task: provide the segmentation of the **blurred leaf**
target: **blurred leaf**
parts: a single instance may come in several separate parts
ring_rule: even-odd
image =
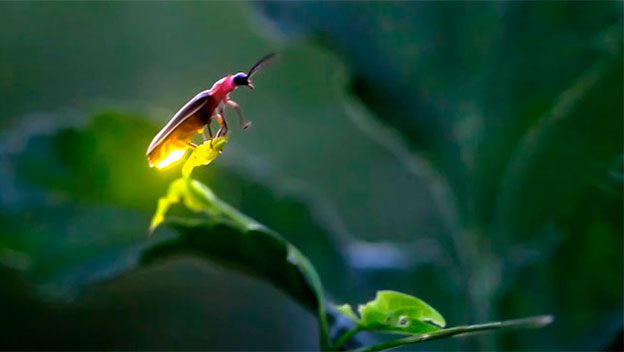
[[[168,170],[156,174],[148,167],[145,155],[145,149],[151,139],[154,126],[146,120],[143,115],[108,110],[94,113],[85,127],[63,127],[49,135],[36,135],[27,140],[25,150],[11,156],[16,166],[16,173],[19,177],[18,182],[34,185],[44,190],[50,190],[61,194],[66,197],[91,202],[112,204],[139,209],[150,209],[158,190],[164,188],[175,172]]]
[[[283,34],[294,36],[311,36],[340,55],[351,69],[353,88],[364,104],[376,113],[376,117],[400,131],[417,150],[426,152],[448,180],[463,217],[471,201],[488,201],[476,210],[479,220],[488,220],[487,210],[495,198],[500,175],[514,147],[530,124],[539,119],[561,92],[598,58],[608,53],[609,47],[601,40],[602,32],[621,21],[622,9],[614,3],[553,3],[397,2],[375,3],[363,7],[356,3],[342,2],[325,5],[315,2],[288,4],[276,2],[255,2],[254,6],[274,23]]]
[[[619,78],[623,73],[621,63],[621,51],[619,55],[608,56],[593,64],[555,101],[543,118],[528,130],[514,152],[503,180],[503,187],[500,192],[494,222],[501,227],[496,230],[511,235],[532,236],[549,218],[558,218],[565,222],[573,217],[565,213],[584,197],[613,198],[618,192],[617,187],[609,175],[609,168],[622,152],[621,140],[623,135],[621,117],[624,113],[620,104],[624,92]]]
[[[356,118],[354,124],[416,170],[434,177],[416,177],[438,196],[433,198],[439,217],[450,220],[440,232],[452,240],[444,248],[458,258],[457,270],[439,280],[438,286],[415,284],[417,292],[448,290],[455,282],[459,285],[449,291],[454,308],[448,315],[456,319],[467,315],[483,321],[499,314],[526,315],[555,306],[557,315],[573,316],[535,339],[520,337],[504,348],[554,347],[574,348],[595,338],[588,332],[587,325],[598,327],[622,309],[622,256],[615,248],[622,248],[622,184],[612,172],[621,161],[623,133],[622,122],[622,7],[616,3],[513,2],[505,3],[465,2],[384,2],[364,6],[351,2],[324,4],[316,2],[293,3],[255,2],[254,7],[282,33],[292,38],[311,38],[339,55],[346,63],[354,93],[375,115]],[[600,289],[567,289],[566,282],[595,283]],[[601,262],[587,265],[587,258],[602,258]],[[486,342],[481,348],[496,349],[496,345]],[[586,331],[571,337],[569,331]],[[572,275],[566,280],[561,280],[561,275]],[[596,344],[583,344],[591,350]],[[380,207],[379,218],[387,207]],[[421,277],[422,271],[411,273]]]
[[[5,212],[6,218],[0,218],[5,226],[10,226],[10,230],[0,230],[0,262],[10,265],[15,268],[30,282],[38,285],[42,292],[56,298],[66,299],[74,295],[87,285],[115,277],[136,268],[138,255],[142,249],[166,238],[164,233],[147,240],[145,229],[147,225],[146,214],[138,211],[125,210],[99,205],[88,205],[67,201],[61,201],[48,206],[44,205],[29,208],[19,212]]]
[[[94,113],[86,125],[76,124],[74,115],[60,117],[55,114],[43,114],[33,117],[26,125],[3,131],[5,147],[0,156],[5,162],[1,175],[5,193],[0,204],[2,211],[0,235],[0,261],[20,270],[26,279],[36,284],[43,292],[63,298],[76,293],[87,284],[117,276],[135,268],[138,254],[143,247],[160,240],[163,236],[145,239],[148,214],[141,209],[151,209],[156,198],[155,193],[167,184],[167,172],[159,177],[147,167],[144,151],[153,127],[142,115],[109,110]],[[47,126],[45,131],[28,128],[33,124]]]
[[[504,275],[508,277],[516,270],[520,270],[517,283],[530,292],[537,288],[542,292],[534,297],[520,295],[515,286],[507,285],[501,288],[505,303],[501,310],[508,314],[518,314],[522,307],[547,308],[559,316],[568,312],[569,318],[552,328],[562,339],[570,331],[596,331],[613,319],[614,314],[621,312],[624,281],[622,270],[624,264],[621,249],[624,244],[622,233],[624,226],[622,221],[624,189],[622,182],[612,177],[609,170],[622,154],[623,126],[623,109],[622,58],[621,49],[613,56],[607,56],[593,65],[564,92],[546,116],[531,128],[515,152],[504,182],[506,186],[500,194],[494,229],[498,235],[494,243],[502,250],[506,248],[509,258],[514,258],[514,251],[523,245],[537,252],[547,252],[544,227],[554,228],[563,240],[551,251],[551,256],[538,261],[512,262]],[[587,335],[570,346],[580,344],[587,349],[600,349],[600,341]],[[560,340],[549,340],[551,346],[561,346]],[[534,337],[524,337],[520,343],[531,341]]]
[[[317,315],[319,320],[321,339],[321,346],[327,346],[327,326],[323,288],[316,272],[306,257],[301,254],[298,249],[267,228],[244,215],[220,200],[205,186],[198,181],[187,178],[175,180],[170,189],[174,197],[166,196],[170,202],[181,201],[192,211],[204,215],[198,218],[165,217],[167,209],[159,208],[157,214],[159,218],[164,217],[165,223],[171,226],[180,234],[179,238],[161,243],[143,253],[143,263],[150,263],[167,258],[173,255],[190,254],[198,256],[270,282],[287,293],[294,299]]]

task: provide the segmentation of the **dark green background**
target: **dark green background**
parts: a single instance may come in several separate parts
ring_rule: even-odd
[[[226,201],[296,244],[317,268],[331,300],[358,304],[372,298],[378,289],[394,289],[418,296],[440,311],[451,325],[550,313],[558,320],[549,328],[430,343],[410,349],[588,350],[621,348],[623,282],[622,201],[623,173],[622,2],[342,2],[28,3],[0,3],[0,346],[7,349],[317,349],[315,318],[270,285],[189,257],[138,269],[137,256],[144,247],[176,234],[165,229],[148,238],[147,228],[156,201],[179,171],[149,170],[143,153],[154,133],[184,102],[225,74],[245,70],[264,54],[277,50],[280,58],[255,78],[256,90],[232,93],[254,125],[244,133],[232,123],[232,137],[220,159],[193,174]]]

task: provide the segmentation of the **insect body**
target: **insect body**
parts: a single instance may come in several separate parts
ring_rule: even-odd
[[[230,99],[229,94],[240,86],[246,86],[253,90],[254,88],[250,78],[275,55],[271,54],[264,57],[250,69],[248,73],[240,72],[234,75],[228,75],[218,81],[209,89],[199,93],[183,106],[154,138],[150,144],[146,153],[150,167],[162,168],[182,158],[187,149],[194,146],[191,140],[195,133],[202,133],[206,127],[211,138],[213,137],[210,124],[214,118],[220,127],[216,135],[217,137],[226,135],[228,131],[227,123],[224,117],[224,106],[229,106],[237,112],[241,126],[246,129],[252,123],[246,122],[237,103]]]

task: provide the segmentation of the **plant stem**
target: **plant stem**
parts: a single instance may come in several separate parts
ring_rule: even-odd
[[[339,337],[333,346],[332,350],[337,351],[338,351],[340,347],[341,347],[355,335],[361,331],[363,330],[360,326],[356,326],[352,329],[347,331]]]
[[[373,352],[391,349],[405,345],[449,337],[461,334],[467,334],[490,330],[495,330],[507,328],[537,328],[545,326],[551,323],[554,318],[549,315],[540,316],[497,322],[473,325],[461,326],[445,329],[429,333],[421,334],[384,342],[374,345],[353,350],[349,352]]]

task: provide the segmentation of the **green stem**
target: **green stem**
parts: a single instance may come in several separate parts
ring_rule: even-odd
[[[252,219],[251,219],[217,197],[210,189],[200,182],[189,177],[188,176],[185,180],[190,191],[193,196],[198,197],[207,209],[212,209],[229,220],[233,222],[245,230],[251,227],[255,227],[262,226]]]
[[[473,325],[455,327],[441,330],[429,333],[421,334],[384,342],[374,345],[353,350],[349,352],[375,352],[394,348],[409,344],[413,344],[421,342],[449,337],[461,334],[467,334],[490,330],[495,330],[507,328],[539,328],[550,324],[554,318],[549,315],[540,316],[497,322]]]
[[[331,343],[328,332],[326,316],[326,310],[320,306],[319,307],[317,314],[319,321],[319,329],[321,349],[323,351],[328,351],[333,350],[329,347],[331,347]],[[324,304],[324,302],[320,304]]]
[[[333,346],[332,350],[337,351],[338,351],[340,347],[341,347],[355,335],[358,333],[363,330],[360,326],[355,326],[353,329],[349,330],[339,337]]]

